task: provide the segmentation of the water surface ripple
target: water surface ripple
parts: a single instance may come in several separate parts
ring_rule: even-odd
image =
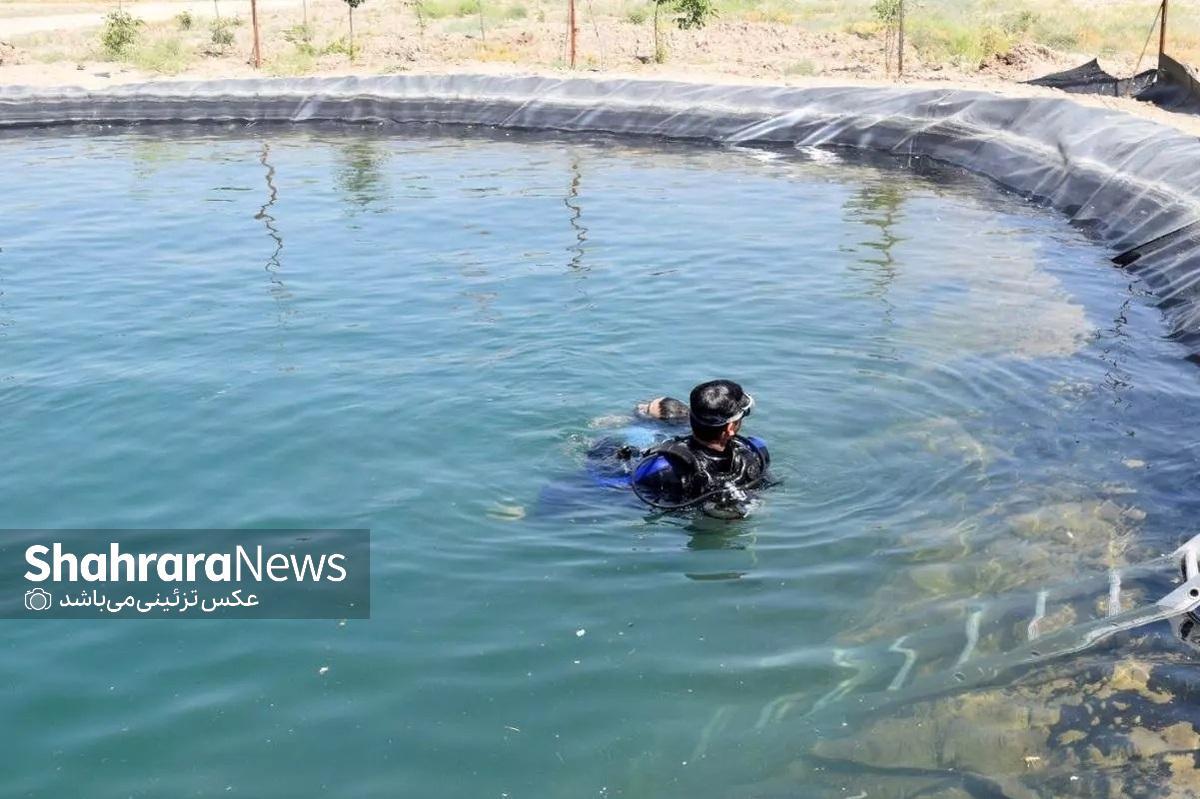
[[[955,772],[955,789],[983,793],[1018,781],[1040,796],[1075,789],[1013,762],[956,759],[916,735],[908,749],[888,747],[905,736],[853,715],[855,697],[930,675],[1022,644],[1040,591],[1047,591],[1047,631],[1103,613],[1108,573],[1176,544],[1198,509],[1189,409],[1200,399],[1200,372],[1182,360],[1151,300],[1065,221],[965,176],[902,162],[852,163],[838,157],[439,130],[161,128],[151,132],[63,131],[0,137],[0,436],[7,442],[2,495],[5,527],[204,527],[371,526],[376,547],[372,620],[346,622],[8,622],[0,664],[4,796],[675,797],[913,795]],[[582,456],[600,418],[628,413],[635,401],[720,375],[742,380],[759,402],[747,429],[769,440],[780,485],[748,521],[717,526],[648,515],[625,495],[586,486]],[[1157,664],[1173,662],[1161,630],[1088,651],[1062,666],[1075,674],[1118,666],[1132,649]],[[1175,668],[1166,689],[1191,679]]]

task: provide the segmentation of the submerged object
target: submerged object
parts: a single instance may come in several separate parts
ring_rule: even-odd
[[[1029,627],[1030,637],[1026,644],[1008,652],[976,659],[971,657],[978,639],[982,609],[975,608],[968,618],[965,632],[966,642],[960,655],[953,665],[949,679],[940,673],[914,683],[907,695],[908,700],[966,687],[995,683],[1016,669],[1078,653],[1118,634],[1164,620],[1169,622],[1175,638],[1200,653],[1200,534],[1190,539],[1165,558],[1157,558],[1142,566],[1135,566],[1123,571],[1155,570],[1172,563],[1178,563],[1185,582],[1154,603],[1120,610],[1120,591],[1122,570],[1113,569],[1109,573],[1109,589],[1106,614],[1101,618],[1069,627],[1043,637],[1036,636],[1038,624],[1046,612],[1047,592],[1039,592]]]
[[[1088,653],[1073,662],[1049,663],[1083,651],[1119,632],[1132,630],[1166,619],[1174,638],[1193,651],[1200,651],[1200,535],[1166,555],[1107,572],[1107,597],[1100,579],[1078,592],[1077,583],[1038,591],[1027,630],[1029,641],[1010,652],[967,659],[949,680],[942,669],[895,691],[911,667],[912,633],[889,646],[893,665],[903,653],[906,660],[886,691],[879,687],[886,674],[874,674],[873,693],[850,694],[841,683],[833,694],[839,705],[825,715],[826,696],[813,704],[806,719],[822,734],[807,757],[816,767],[838,775],[840,795],[894,795],[886,790],[900,779],[915,781],[905,796],[1195,796],[1188,788],[1200,774],[1193,755],[1200,745],[1200,731],[1188,702],[1191,671],[1180,662],[1196,658],[1167,653],[1158,661],[1145,660],[1145,642],[1132,638],[1115,659]],[[1097,618],[1041,635],[1048,603],[1059,604],[1074,596],[1095,610]],[[987,606],[970,605],[966,634],[970,641],[979,614],[993,621],[998,609],[1019,610],[999,596]],[[1122,585],[1145,580],[1160,587],[1157,601],[1135,601],[1131,592],[1122,600]],[[1178,569],[1183,581],[1162,595],[1161,583]],[[1020,627],[1020,614],[1006,619],[1010,627]]]
[[[1200,652],[1200,535],[1196,535],[1168,555],[1107,572],[1107,594],[1097,602],[1104,611],[1096,618],[1046,633],[1041,630],[1049,603],[1078,601],[1087,595],[1066,588],[1053,592],[1045,587],[1037,592],[1027,622],[1020,621],[1026,640],[1005,652],[978,653],[983,619],[1013,621],[1012,614],[1021,612],[1021,597],[993,597],[986,605],[976,600],[966,609],[960,649],[931,651],[928,638],[922,643],[920,632],[901,634],[882,651],[870,646],[835,651],[835,664],[840,668],[854,667],[856,673],[816,700],[807,711],[812,715],[844,700],[863,711],[875,712],[972,689],[996,686],[1017,676],[1024,669],[1080,653],[1118,634],[1168,620],[1174,638],[1196,652]],[[1177,566],[1184,582],[1155,602],[1121,607],[1122,578],[1133,580],[1160,577],[1163,571]],[[778,720],[780,715],[775,707],[764,711],[764,721]],[[923,664],[934,668],[917,676]],[[875,669],[863,664],[876,663]]]
[[[1200,534],[1191,539],[1172,554],[1179,562],[1184,583],[1158,601],[1157,605],[1172,614],[1169,619],[1174,636],[1194,651],[1200,652],[1200,578]]]

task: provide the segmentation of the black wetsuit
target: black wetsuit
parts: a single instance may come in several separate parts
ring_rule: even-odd
[[[771,459],[764,441],[756,437],[735,436],[720,453],[688,436],[682,436],[670,440],[648,451],[635,470],[633,480],[638,496],[653,505],[664,508],[685,507],[701,503],[744,504],[744,490],[762,486]]]

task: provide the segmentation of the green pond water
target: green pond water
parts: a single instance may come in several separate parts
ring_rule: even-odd
[[[1177,545],[1200,511],[1191,410],[1200,398],[1200,373],[1169,338],[1154,301],[1065,220],[967,176],[903,161],[862,162],[833,152],[783,152],[435,129],[165,128],[59,131],[0,137],[0,436],[5,443],[0,524],[8,528],[371,527],[373,539],[372,619],[344,621],[6,621],[0,652],[0,795],[47,797],[801,797],[997,795],[1018,782],[1035,795],[1086,794],[1071,765],[1025,742],[973,760],[861,710],[916,652],[908,681],[953,670],[975,623],[969,661],[1023,643],[1039,590],[1048,592],[1045,628],[1064,629],[1105,614],[1109,572]],[[779,479],[748,520],[726,524],[650,514],[625,493],[588,485],[583,453],[639,401],[719,376],[739,380],[758,400],[745,431],[767,439]],[[1193,681],[1161,624],[1058,661],[1051,674],[1114,680],[1134,655],[1153,670],[1129,701],[1177,714],[1183,705],[1144,698],[1186,692]],[[970,720],[984,740],[1039,723],[991,713]],[[1145,601],[1171,584],[1168,573],[1128,582],[1123,602]],[[1077,702],[1044,724],[1087,732],[1095,713]],[[1100,746],[1115,769],[1135,752]]]

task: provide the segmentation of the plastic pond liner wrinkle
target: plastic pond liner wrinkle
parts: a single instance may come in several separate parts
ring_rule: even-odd
[[[1162,305],[1174,336],[1184,343],[1193,359],[1200,353],[1200,273],[1197,263],[1200,240],[1200,140],[1122,112],[1081,106],[1068,99],[1002,97],[978,91],[878,87],[808,88],[691,84],[679,82],[512,76],[456,76],[450,75],[173,82],[123,86],[101,91],[0,87],[0,129],[80,123],[130,124],[176,122],[241,123],[331,121],[358,123],[433,123],[665,137],[725,143],[856,147],[912,157],[928,157],[986,176],[1006,188],[1057,209],[1118,253],[1115,262],[1140,276]]]

